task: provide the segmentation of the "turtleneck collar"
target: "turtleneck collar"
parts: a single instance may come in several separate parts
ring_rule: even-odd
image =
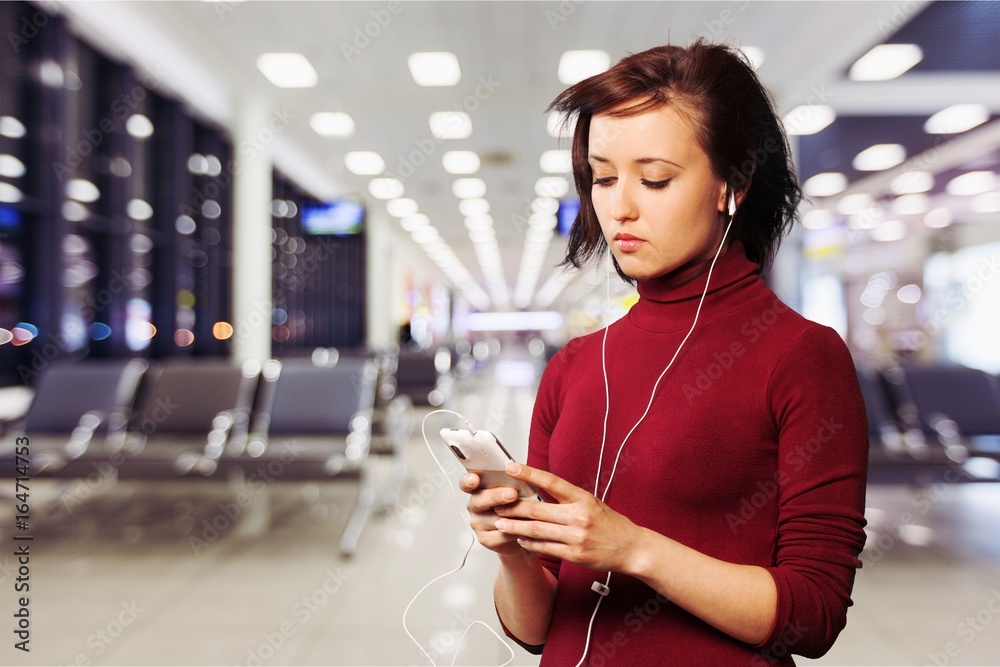
[[[654,278],[638,281],[637,288],[640,299],[629,311],[628,318],[635,326],[650,331],[666,333],[690,328],[703,292],[713,258],[709,258],[695,264],[675,270]],[[731,310],[745,302],[743,296],[733,298],[738,293],[742,293],[755,287],[763,287],[763,281],[756,273],[756,265],[746,257],[745,249],[741,241],[736,240],[720,254],[712,272],[710,284],[699,318],[699,324]]]

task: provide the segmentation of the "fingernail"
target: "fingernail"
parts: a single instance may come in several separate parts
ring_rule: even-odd
[[[514,500],[517,496],[517,491],[511,488],[507,488],[502,493],[502,498],[506,500]]]
[[[497,521],[496,526],[497,530],[503,531],[507,529],[508,523],[506,520],[502,519]]]
[[[515,475],[521,472],[521,465],[515,462],[511,462],[507,464],[506,469],[507,472]]]

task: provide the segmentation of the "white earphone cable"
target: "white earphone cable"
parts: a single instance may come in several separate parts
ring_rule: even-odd
[[[475,532],[471,525],[471,519],[468,514],[462,511],[466,506],[462,503],[455,489],[453,484],[449,484],[449,489],[459,508],[458,512],[463,523],[467,525],[472,533],[472,539],[462,558],[461,564],[457,567],[436,577],[422,587],[413,597],[404,610],[402,617],[402,623],[404,631],[417,646],[433,667],[437,667],[437,663],[408,629],[406,621],[408,612],[416,600],[425,590],[438,581],[452,574],[456,573],[465,567],[469,555],[477,540]],[[454,414],[463,420],[471,433],[475,434],[476,430],[462,414],[446,409],[438,409],[427,413],[421,423],[421,432],[427,448],[442,474],[444,479],[448,479],[448,474],[431,447],[425,430],[427,417],[441,412]],[[510,653],[510,658],[498,667],[504,667],[512,662],[515,657],[514,651],[506,641],[490,626],[483,621],[475,620],[466,627],[458,643],[451,664],[454,665],[466,635],[473,625],[479,624],[490,630]]]
[[[628,433],[619,448],[606,486],[599,499],[604,502],[611,487],[624,446],[632,434],[645,418],[651,408],[659,383],[671,367],[696,327],[709,286],[714,267],[723,247],[735,216],[735,201],[731,199],[729,209],[730,218],[719,246],[709,268],[705,286],[697,307],[694,319],[690,328],[667,365],[659,376],[653,388],[645,411]],[[606,401],[606,409],[597,476],[595,480],[594,495],[598,493],[600,475],[606,442],[607,424],[610,408],[609,388],[606,364],[606,345],[607,333],[611,323],[610,278],[611,250],[609,245],[607,266],[608,284],[607,290],[608,296],[607,306],[608,312],[608,320],[602,341],[602,364],[604,373]],[[576,667],[580,667],[586,658],[589,648],[594,621],[601,603],[608,593],[612,574],[609,570],[603,591],[599,591],[599,596],[589,622],[584,650]],[[595,581],[595,588],[600,583]]]

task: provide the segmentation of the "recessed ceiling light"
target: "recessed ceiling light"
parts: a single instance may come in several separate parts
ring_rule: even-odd
[[[831,124],[836,118],[836,113],[830,105],[799,105],[786,114],[783,120],[787,134],[791,135],[800,136],[816,134]]]
[[[902,215],[914,215],[926,213],[930,208],[930,200],[928,196],[924,194],[906,194],[898,197],[892,202],[891,207],[894,213]]]
[[[406,216],[400,220],[400,225],[405,231],[412,232],[429,225],[430,224],[428,216],[419,213]]]
[[[283,88],[298,88],[313,87],[317,85],[318,79],[317,73],[305,56],[299,53],[265,53],[258,57],[257,66],[273,85]]]
[[[837,203],[837,210],[844,215],[853,215],[860,212],[872,204],[873,198],[869,193],[854,193],[844,197]]]
[[[381,199],[395,199],[403,196],[404,192],[403,184],[399,180],[392,178],[384,177],[372,179],[369,183],[369,192],[375,197]]]
[[[447,172],[453,174],[469,174],[476,173],[480,167],[480,158],[474,151],[446,151],[442,157],[442,164]]]
[[[488,228],[493,226],[493,218],[487,214],[480,214],[467,216],[464,221],[466,228],[471,231]]]
[[[454,181],[452,189],[455,196],[462,199],[473,198],[481,198],[485,196],[486,192],[486,185],[481,179],[475,178],[461,178]]]
[[[881,222],[871,230],[871,235],[873,240],[883,242],[896,241],[905,238],[906,234],[906,228],[905,224],[902,220],[894,219]]]
[[[470,239],[473,243],[488,243],[496,240],[496,235],[495,230],[491,227],[480,229],[470,230],[468,234]]]
[[[803,185],[803,192],[808,196],[815,196],[819,197],[832,196],[844,191],[847,186],[847,180],[844,174],[837,172],[824,172],[815,175],[805,181]]]
[[[433,136],[438,139],[460,139],[469,137],[473,130],[470,116],[466,112],[452,111],[435,112],[430,115],[429,124]]]
[[[558,76],[561,83],[571,85],[589,77],[606,71],[610,66],[610,56],[607,52],[599,50],[573,50],[564,52],[560,58],[558,69]]]
[[[394,217],[401,218],[416,214],[418,210],[417,202],[409,198],[398,198],[387,201],[386,205],[386,209],[389,214]]]
[[[415,82],[421,86],[452,86],[458,84],[461,79],[461,71],[457,57],[452,52],[418,52],[410,55],[408,59],[408,66]]]
[[[543,197],[553,197],[557,198],[565,196],[568,192],[569,188],[569,184],[566,179],[560,176],[544,177],[537,180],[535,186],[535,191],[538,196]]]
[[[805,229],[816,230],[824,229],[831,226],[834,218],[833,214],[830,210],[824,209],[812,209],[804,214],[801,219],[802,224]]]
[[[976,195],[984,193],[997,188],[997,175],[990,171],[972,171],[953,178],[947,185],[946,190],[948,194],[957,195]]]
[[[952,220],[951,211],[947,208],[941,207],[929,211],[924,217],[924,223],[927,227],[939,229],[944,228],[950,225]]]
[[[355,125],[351,116],[342,112],[320,112],[312,115],[310,119],[310,124],[313,130],[322,136],[333,138],[344,138],[352,136],[355,130]]]
[[[576,115],[567,118],[561,112],[553,111],[548,114],[546,126],[549,135],[556,138],[568,138],[573,136],[576,123]]]
[[[432,243],[438,240],[440,237],[438,230],[432,226],[425,226],[411,232],[411,238],[419,244],[423,245]]]
[[[754,70],[757,70],[762,65],[766,58],[765,52],[762,48],[754,46],[744,46],[739,48],[747,58]]]
[[[553,149],[544,151],[540,159],[540,167],[544,173],[555,173],[557,174],[568,173],[572,171],[572,160],[570,151],[563,149]]]
[[[923,54],[919,46],[912,44],[883,44],[875,47],[856,61],[850,70],[849,76],[854,81],[882,81],[894,79],[910,69],[922,60]]]
[[[901,144],[876,144],[862,151],[856,155],[852,163],[853,167],[859,171],[880,171],[891,168],[900,164],[906,159],[906,150]]]
[[[934,182],[934,176],[930,172],[924,171],[911,171],[900,174],[892,179],[891,190],[896,194],[914,194],[927,192],[933,188]]]
[[[382,173],[385,168],[385,164],[382,158],[377,153],[369,151],[353,151],[347,153],[344,158],[345,166],[353,173],[359,175],[376,175]]]
[[[944,109],[931,116],[924,124],[924,131],[931,134],[954,134],[961,133],[985,123],[989,118],[989,112],[985,104],[955,104]]]
[[[470,198],[468,199],[462,199],[459,203],[459,211],[464,217],[479,215],[483,215],[489,213],[490,207],[488,200],[481,198]]]
[[[995,213],[1000,212],[1000,192],[994,191],[985,193],[975,196],[970,203],[970,209],[976,213]]]
[[[555,215],[557,212],[559,207],[559,203],[557,199],[550,197],[537,197],[531,201],[530,209],[532,214],[551,215]]]

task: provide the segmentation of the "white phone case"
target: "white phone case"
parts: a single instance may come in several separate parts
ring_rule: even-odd
[[[481,481],[480,488],[512,487],[517,489],[521,500],[543,501],[539,493],[530,484],[510,477],[505,471],[507,463],[513,459],[496,437],[487,430],[477,430],[475,436],[465,429],[453,429],[443,428],[439,433],[452,453],[467,470],[478,475]]]

